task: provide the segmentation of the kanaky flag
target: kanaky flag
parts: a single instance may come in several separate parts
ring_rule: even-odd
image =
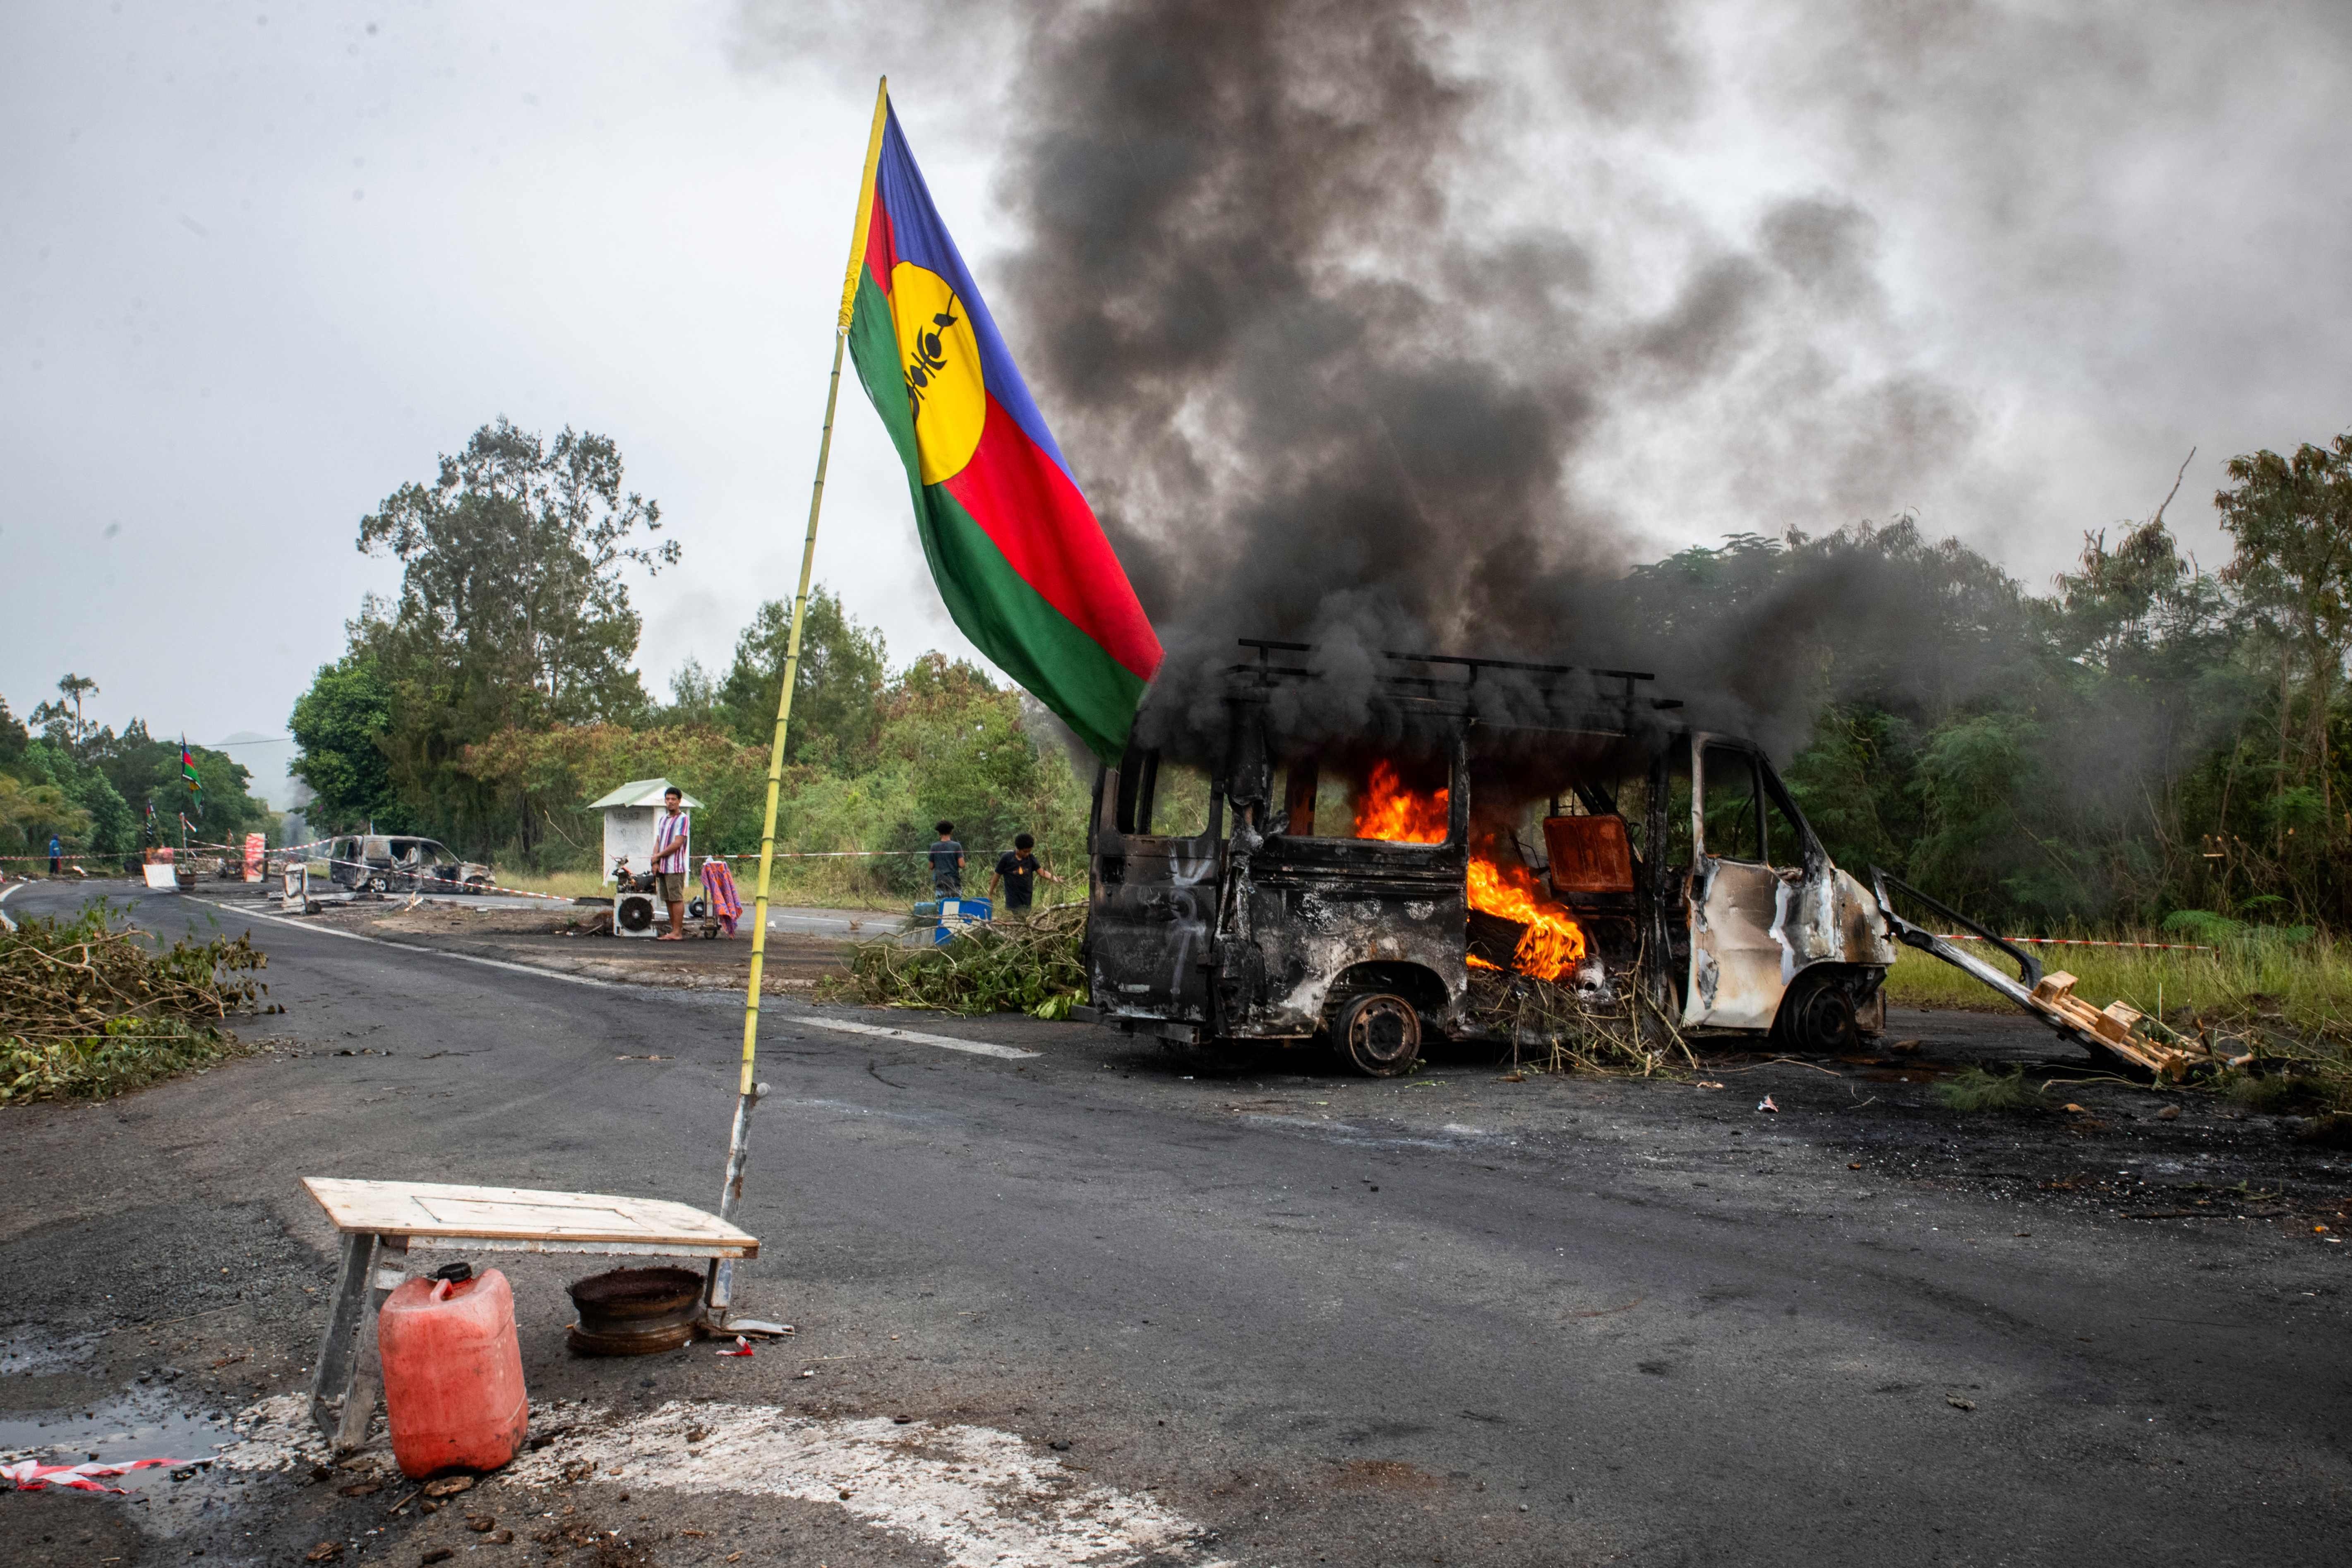
[[[201,777],[191,752],[184,739],[180,761],[180,773],[190,793],[192,800],[197,803],[200,810],[201,795]]]
[[[1163,651],[1118,559],[1076,483],[932,201],[885,92],[878,106],[875,150],[861,198],[842,318],[854,363],[907,468],[919,534],[937,585],[955,623],[991,660],[1064,720],[1106,762],[1117,762]]]

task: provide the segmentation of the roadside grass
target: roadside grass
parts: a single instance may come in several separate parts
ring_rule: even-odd
[[[2076,977],[2075,993],[2096,1007],[2119,1000],[2149,1017],[2151,1033],[2201,1041],[2219,1057],[2254,1058],[2224,1077],[2224,1087],[2252,1106],[2352,1109],[2352,949],[2326,932],[2246,926],[2204,917],[2202,929],[2100,932],[2105,940],[2160,942],[2203,942],[2211,951],[2053,946],[2033,949],[2049,973],[2063,970]],[[1888,976],[1886,993],[1890,1005],[2009,1013],[2012,1005],[1966,974],[1930,955],[1905,948]],[[2005,961],[1972,943],[2006,969]]]
[[[612,894],[612,885],[609,879],[600,879],[594,872],[584,870],[575,871],[530,872],[499,868],[495,873],[495,880],[501,887],[572,898]]]
[[[2098,1006],[2120,999],[2147,1015],[2172,1019],[2181,1009],[2215,1017],[2273,1015],[2295,1026],[2316,1032],[2352,1024],[2352,952],[2324,932],[2295,942],[2257,939],[2223,942],[2213,952],[2056,946],[2032,949],[2048,972],[2064,971],[2077,976],[2076,993]],[[2012,1005],[1964,973],[1926,953],[1906,948],[1889,974],[1886,988],[1890,1005],[2010,1012]],[[2105,934],[2105,940],[2168,942],[2182,940],[2178,932],[2128,931]],[[1969,950],[2007,969],[2007,962],[1980,943],[1971,943]]]
[[[202,942],[185,939],[162,949],[101,902],[71,918],[25,918],[15,931],[0,931],[0,1104],[58,1099],[106,1099],[246,1050],[225,1025],[233,1013],[251,1010],[268,987],[253,976],[267,962],[247,936]]]

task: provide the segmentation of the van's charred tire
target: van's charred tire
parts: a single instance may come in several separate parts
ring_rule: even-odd
[[[1846,976],[1834,973],[1818,973],[1800,976],[1785,995],[1773,1021],[1772,1033],[1781,1048],[1827,1055],[1845,1054],[1859,1048],[1861,1037],[1854,998]]]
[[[1349,1066],[1370,1077],[1391,1077],[1410,1071],[1418,1059],[1422,1036],[1421,1018],[1412,1005],[1402,997],[1388,993],[1366,993],[1352,997],[1339,1010],[1330,1028],[1334,1046]]]

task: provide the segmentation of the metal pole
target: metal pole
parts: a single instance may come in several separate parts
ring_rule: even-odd
[[[740,1204],[747,1161],[750,1116],[767,1086],[755,1082],[756,1047],[776,822],[787,730],[795,685],[842,367],[864,256],[881,140],[887,113],[887,77],[878,86],[835,339],[819,452],[769,761],[761,845],[753,907],[753,933],[744,1014],[739,1091],[719,1212],[720,1219],[730,1219]],[[731,1301],[732,1259],[719,1259],[711,1270],[705,1303],[723,1325]]]

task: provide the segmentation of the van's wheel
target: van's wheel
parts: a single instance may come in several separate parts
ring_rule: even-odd
[[[1366,993],[1348,1000],[1332,1025],[1332,1041],[1343,1058],[1358,1071],[1371,1077],[1391,1077],[1410,1071],[1418,1059],[1422,1035],[1421,1020],[1412,1003],[1393,994]]]
[[[1847,1054],[1858,1048],[1860,1035],[1853,994],[1841,975],[1825,973],[1801,978],[1785,996],[1774,1018],[1773,1032],[1783,1048],[1826,1055]]]

